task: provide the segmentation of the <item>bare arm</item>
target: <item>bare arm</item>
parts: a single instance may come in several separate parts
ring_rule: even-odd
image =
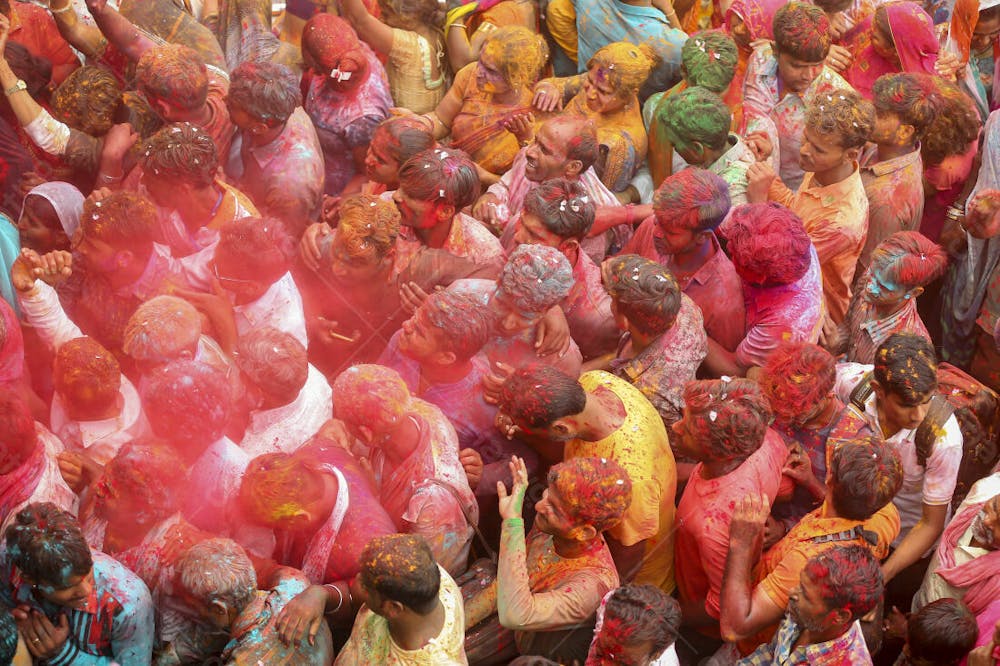
[[[707,341],[708,343],[708,353],[704,361],[704,367],[708,374],[714,377],[727,376],[745,376],[747,372],[747,368],[741,366],[737,360],[735,353],[729,351],[721,345],[709,337]]]
[[[107,0],[87,0],[87,6],[101,31],[109,41],[132,61],[137,61],[148,50],[154,47],[155,43],[142,31],[124,16],[112,8],[107,6]]]
[[[393,29],[369,13],[362,0],[341,0],[340,7],[342,14],[352,25],[360,38],[366,42],[376,51],[383,54],[387,54],[391,51],[393,42]]]
[[[108,42],[97,27],[89,25],[81,21],[71,5],[71,0],[67,0],[57,4],[58,0],[50,5],[52,15],[63,38],[70,44],[89,58],[99,58],[103,53]]]
[[[923,504],[923,513],[921,518],[903,539],[899,546],[882,566],[882,571],[886,583],[908,566],[919,560],[927,550],[931,547],[941,534],[945,526],[948,504],[932,505]]]

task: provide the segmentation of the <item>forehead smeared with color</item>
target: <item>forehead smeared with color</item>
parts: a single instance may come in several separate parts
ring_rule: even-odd
[[[666,178],[653,196],[654,214],[659,225],[665,230],[685,230],[698,231],[715,230],[729,212],[731,201],[727,184],[721,177],[704,168],[689,167]]]
[[[533,31],[522,26],[505,26],[491,33],[484,44],[482,51],[500,72],[511,87],[516,88],[532,84],[536,81],[548,58],[548,48],[543,38]]]
[[[311,511],[323,495],[323,481],[311,463],[302,457],[281,453],[260,455],[251,462],[242,479],[239,495],[240,501],[252,519],[267,525],[273,525],[292,518],[304,511]]]
[[[525,244],[518,247],[510,256],[503,269],[498,285],[498,290],[504,296],[512,301],[517,308],[527,312],[538,313],[543,312],[559,302],[568,294],[574,283],[572,268],[564,255],[557,249],[539,245]]]
[[[383,366],[371,364],[363,364],[350,367],[340,374],[332,385],[332,397],[337,418],[356,425],[364,425],[374,427],[383,426],[397,422],[405,412],[410,401],[411,397],[408,387],[396,371]]]
[[[651,48],[644,44],[637,45],[626,42],[616,42],[607,45],[598,50],[587,64],[588,70],[594,72],[599,82],[606,82],[617,92],[622,95],[635,94],[646,80],[659,59]]]

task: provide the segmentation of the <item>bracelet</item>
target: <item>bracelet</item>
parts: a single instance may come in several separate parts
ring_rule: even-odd
[[[72,2],[68,2],[64,7],[57,9],[53,9],[50,4],[49,9],[50,14],[55,15],[65,13],[71,11],[73,8]]]
[[[118,175],[118,176],[107,174],[99,174],[98,180],[103,183],[107,183],[111,184],[120,182],[124,175]]]
[[[625,224],[629,226],[633,225],[634,217],[634,209],[635,205],[631,203],[625,206],[626,210],[626,219]]]
[[[449,28],[460,28],[464,30],[468,29],[467,28],[466,24],[460,23],[453,23],[449,25]]]
[[[335,590],[339,596],[339,600],[337,606],[333,609],[325,612],[325,614],[331,614],[335,613],[340,610],[342,606],[344,601],[344,597],[342,591],[336,585],[330,584],[324,584],[323,587],[329,589]]]
[[[946,209],[945,216],[948,219],[955,221],[959,221],[966,215],[965,207],[952,204]]]

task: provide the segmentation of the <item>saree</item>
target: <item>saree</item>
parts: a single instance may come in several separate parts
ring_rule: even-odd
[[[648,140],[638,101],[634,96],[628,105],[620,111],[604,114],[592,111],[587,107],[586,94],[582,89],[566,106],[564,113],[586,117],[594,123],[604,159],[604,168],[600,179],[611,192],[620,192],[626,189],[647,154]]]
[[[218,41],[212,31],[200,23],[191,15],[168,0],[122,0],[119,7],[119,12],[138,27],[152,36],[157,41],[180,44],[190,47],[202,57],[206,64],[228,72],[226,60]]]
[[[845,71],[844,76],[857,92],[868,99],[872,99],[874,82],[882,75],[901,72],[934,74],[940,46],[934,31],[930,15],[914,2],[902,1],[884,5],[892,38],[899,63],[878,53],[872,43],[871,34],[874,29],[874,14],[856,27],[853,39],[847,46],[853,57],[850,67]]]
[[[250,61],[260,62],[267,61],[275,62],[286,66],[296,74],[300,74],[303,66],[299,50],[293,45],[279,40],[272,31],[271,3],[267,0],[220,0],[218,22],[211,26],[220,46],[229,70],[235,69],[240,63]]]
[[[748,64],[753,51],[753,43],[759,40],[773,40],[773,19],[779,8],[785,4],[784,0],[734,0],[726,13],[723,29],[732,37],[735,18],[741,19],[744,25],[748,42],[746,49],[737,43],[737,53],[738,57],[733,78],[728,89],[722,95],[722,99],[733,112],[732,130],[735,131],[742,126],[743,106],[743,90]]]

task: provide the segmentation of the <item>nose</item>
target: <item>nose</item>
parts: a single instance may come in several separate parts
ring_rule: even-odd
[[[913,407],[910,411],[913,421],[918,422],[922,422],[926,416],[929,410],[930,402],[928,402],[921,405]]]
[[[518,322],[517,317],[512,313],[508,313],[501,318],[501,327],[505,330],[513,330],[517,328]]]

